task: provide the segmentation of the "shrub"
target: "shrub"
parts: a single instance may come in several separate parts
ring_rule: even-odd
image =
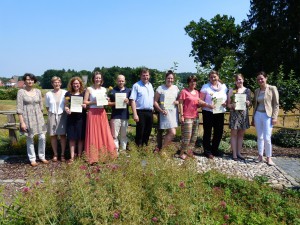
[[[226,153],[230,153],[231,151],[230,139],[227,138],[224,142],[224,140],[221,140],[219,147],[219,150],[222,151]]]
[[[300,132],[296,130],[288,129],[279,129],[272,137],[272,142],[276,145],[283,147],[300,147]]]
[[[244,140],[243,143],[243,147],[246,148],[251,148],[252,149],[257,147],[257,142],[254,140]]]
[[[19,89],[15,88],[0,88],[0,100],[16,100],[17,96],[17,93]]]

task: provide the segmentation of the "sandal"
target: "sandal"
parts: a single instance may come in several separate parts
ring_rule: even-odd
[[[40,161],[44,164],[49,164],[49,161],[45,159],[44,159]]]
[[[194,154],[192,150],[188,150],[187,155],[187,156],[191,158],[195,158]]]
[[[33,161],[30,163],[32,167],[34,167],[38,166],[38,163],[35,161]]]
[[[153,151],[153,153],[159,153],[160,151],[160,150],[157,146]]]
[[[65,162],[66,161],[64,155],[61,155],[61,162]]]
[[[57,155],[54,155],[52,159],[53,162],[57,162],[58,160],[58,159]]]
[[[74,162],[74,158],[73,160],[72,158],[68,160],[67,163],[68,164],[72,164]]]
[[[184,153],[179,156],[182,160],[185,160],[187,157],[188,156]]]

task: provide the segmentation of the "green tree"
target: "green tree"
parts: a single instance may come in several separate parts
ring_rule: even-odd
[[[225,56],[222,64],[221,67],[218,72],[219,72],[220,78],[227,86],[229,88],[233,88],[235,83],[234,74],[236,74],[238,71],[238,67],[237,62],[234,58],[233,56]]]
[[[277,87],[279,94],[279,100],[280,108],[286,113],[290,111],[294,111],[296,109],[300,110],[299,103],[300,105],[300,84],[295,76],[295,74],[293,70],[289,71],[289,73],[285,74],[283,65],[279,65],[279,70],[275,73],[273,72],[268,75],[268,83]],[[249,85],[252,90],[254,90],[259,87],[258,86],[255,78],[252,78],[250,83]]]
[[[244,54],[242,58],[242,72],[250,77],[254,73],[258,71],[263,70],[270,73],[279,69],[280,65],[284,65],[284,73],[288,74],[291,69],[298,75],[300,74],[300,12],[300,0],[250,0],[250,12],[248,16],[248,20],[243,21],[242,24],[243,30]]]
[[[221,66],[224,60],[224,56],[231,56],[238,59],[239,55],[240,48],[241,42],[241,28],[239,25],[235,25],[235,19],[226,15],[220,16],[218,13],[215,17],[210,20],[210,22],[202,18],[200,18],[199,22],[191,21],[189,25],[184,28],[186,32],[192,39],[192,50],[190,56],[194,57],[196,62],[200,63],[204,66],[210,63],[218,70]]]

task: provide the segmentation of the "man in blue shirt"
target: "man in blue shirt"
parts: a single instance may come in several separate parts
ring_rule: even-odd
[[[116,79],[117,86],[113,88],[109,96],[111,101],[110,105],[112,106],[112,111],[110,123],[111,131],[114,141],[115,144],[118,151],[122,150],[126,150],[127,142],[128,142],[127,133],[129,114],[128,106],[129,102],[129,97],[131,93],[130,89],[125,87],[125,83],[126,83],[124,75],[118,75],[117,80]],[[120,96],[120,100],[124,101],[124,105],[120,108],[116,107],[116,94],[120,95],[117,93],[123,93],[124,96]],[[117,137],[120,136],[119,138]]]
[[[136,132],[135,143],[139,146],[148,145],[149,137],[151,133],[153,121],[153,117],[152,112],[153,112],[154,96],[154,91],[151,83],[149,82],[150,78],[150,74],[148,69],[142,69],[140,77],[140,81],[139,81],[133,85],[130,97],[133,114],[134,121],[136,122]]]

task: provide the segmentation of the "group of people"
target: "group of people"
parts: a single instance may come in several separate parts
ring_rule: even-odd
[[[177,155],[183,160],[189,157],[193,157],[193,150],[198,136],[199,120],[198,108],[202,107],[203,129],[203,143],[204,153],[207,158],[212,159],[223,154],[218,149],[223,134],[224,124],[224,116],[226,108],[230,109],[229,127],[231,131],[231,147],[233,160],[245,160],[241,153],[245,130],[250,127],[249,116],[249,107],[253,106],[253,116],[252,125],[256,127],[258,147],[258,157],[256,162],[263,162],[264,151],[269,165],[273,165],[271,140],[272,128],[277,122],[279,107],[279,95],[276,87],[267,84],[267,74],[261,71],[256,76],[259,87],[256,91],[252,102],[250,89],[243,86],[244,78],[242,74],[235,75],[235,87],[229,90],[225,84],[221,81],[218,72],[213,70],[209,74],[209,82],[203,85],[201,89],[197,90],[197,77],[193,75],[187,78],[187,87],[180,91],[175,84],[175,75],[172,71],[168,71],[165,76],[165,82],[155,90],[150,82],[150,73],[148,69],[141,69],[140,80],[133,85],[132,89],[125,87],[126,81],[124,75],[119,75],[116,80],[116,85],[108,94],[106,88],[102,86],[104,79],[101,73],[95,72],[92,77],[92,86],[85,89],[81,77],[73,77],[69,82],[67,91],[61,89],[61,80],[58,76],[51,79],[53,90],[48,92],[45,97],[46,106],[48,113],[48,120],[46,125],[43,116],[43,102],[41,92],[33,86],[37,78],[32,74],[26,73],[23,77],[25,88],[18,91],[17,100],[17,112],[19,116],[21,132],[27,137],[27,152],[32,167],[37,165],[33,142],[33,137],[38,134],[38,155],[41,163],[49,163],[45,158],[45,132],[49,133],[54,156],[52,157],[54,162],[58,160],[57,139],[60,138],[61,148],[60,160],[65,162],[65,154],[67,139],[69,140],[70,156],[69,163],[73,162],[76,155],[80,157],[84,150],[89,164],[101,162],[116,158],[119,152],[127,148],[127,133],[129,114],[129,105],[132,109],[133,118],[136,123],[136,131],[135,142],[137,146],[148,145],[153,123],[153,111],[156,110],[159,114],[159,122],[156,151],[160,151],[164,147],[170,145],[176,133],[176,128],[181,124],[181,145]],[[113,107],[109,123],[103,102],[100,104],[99,96],[107,96],[107,105]],[[245,107],[241,109],[236,107],[239,94],[243,94]],[[73,111],[71,105],[79,100],[81,110]],[[166,135],[162,138],[162,130],[167,130]]]

